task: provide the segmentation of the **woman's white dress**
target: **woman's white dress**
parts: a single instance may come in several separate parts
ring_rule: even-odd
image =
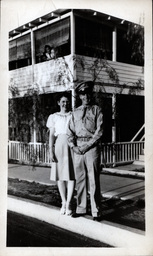
[[[55,133],[54,134],[56,138],[55,145],[55,156],[57,161],[56,165],[57,171],[57,176],[56,180],[66,180],[66,181],[75,179],[73,164],[73,153],[69,146],[68,147],[66,132],[68,123],[71,117],[71,112],[66,113],[64,114],[57,112],[58,113],[51,114],[48,118],[46,126],[50,129],[50,128],[54,128],[55,129]]]

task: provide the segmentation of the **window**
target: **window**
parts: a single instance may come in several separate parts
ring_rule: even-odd
[[[31,65],[31,41],[30,34],[28,34],[16,39],[9,42],[9,70],[10,70],[26,66]]]
[[[71,19],[67,18],[54,23],[44,27],[34,32],[35,40],[36,62],[37,63],[43,61],[43,54],[45,45],[50,45],[50,46],[55,48],[57,55],[57,57],[64,56],[70,54],[70,40],[69,42],[70,34],[70,20]],[[20,37],[16,39],[9,42],[9,70],[11,70],[31,65],[32,60],[31,59],[31,38],[30,33],[28,34]]]
[[[42,61],[43,59],[43,54],[45,45],[49,45],[52,49],[52,47],[56,49],[58,57],[70,54],[70,44],[69,40],[70,36],[70,20],[71,19],[67,18],[63,20],[61,20],[53,24],[51,24],[36,31],[35,34],[35,39],[36,57],[36,61],[37,63]]]
[[[126,39],[126,31],[123,31],[118,29],[117,32],[117,61],[120,62],[131,64],[133,64],[132,62],[131,55],[132,53],[131,46]]]
[[[76,54],[84,55],[86,56],[97,57],[106,58],[110,60],[111,60],[112,56],[112,29],[106,26],[99,23],[83,19],[79,17],[76,17]]]
[[[132,58],[133,53],[134,51],[133,47],[136,42],[137,44],[137,40],[141,40],[138,38],[138,39],[133,36],[133,41],[128,42],[127,37],[127,31],[124,31],[120,29],[118,29],[117,32],[117,61],[129,64],[137,65],[142,66],[144,65],[143,56],[142,58],[143,52],[139,53],[140,54],[140,58]],[[137,49],[138,51],[138,47],[137,45]]]

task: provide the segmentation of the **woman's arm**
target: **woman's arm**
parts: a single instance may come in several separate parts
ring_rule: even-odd
[[[67,133],[67,138],[68,144],[73,150],[76,154],[82,154],[80,151],[78,146],[76,146],[76,142],[75,137],[76,137],[75,133],[74,122],[74,117],[72,116],[68,124]]]
[[[50,158],[51,162],[56,162],[56,160],[54,150],[54,146],[55,138],[54,134],[55,130],[54,128],[50,128],[49,131],[49,150]]]

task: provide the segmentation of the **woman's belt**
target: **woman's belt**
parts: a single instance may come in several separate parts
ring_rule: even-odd
[[[93,137],[77,137],[77,140],[82,141],[88,141]]]

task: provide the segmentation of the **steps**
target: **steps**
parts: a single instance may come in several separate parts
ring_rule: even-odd
[[[144,148],[139,156],[139,160],[134,161],[133,164],[138,165],[146,166],[145,165],[145,161]]]

